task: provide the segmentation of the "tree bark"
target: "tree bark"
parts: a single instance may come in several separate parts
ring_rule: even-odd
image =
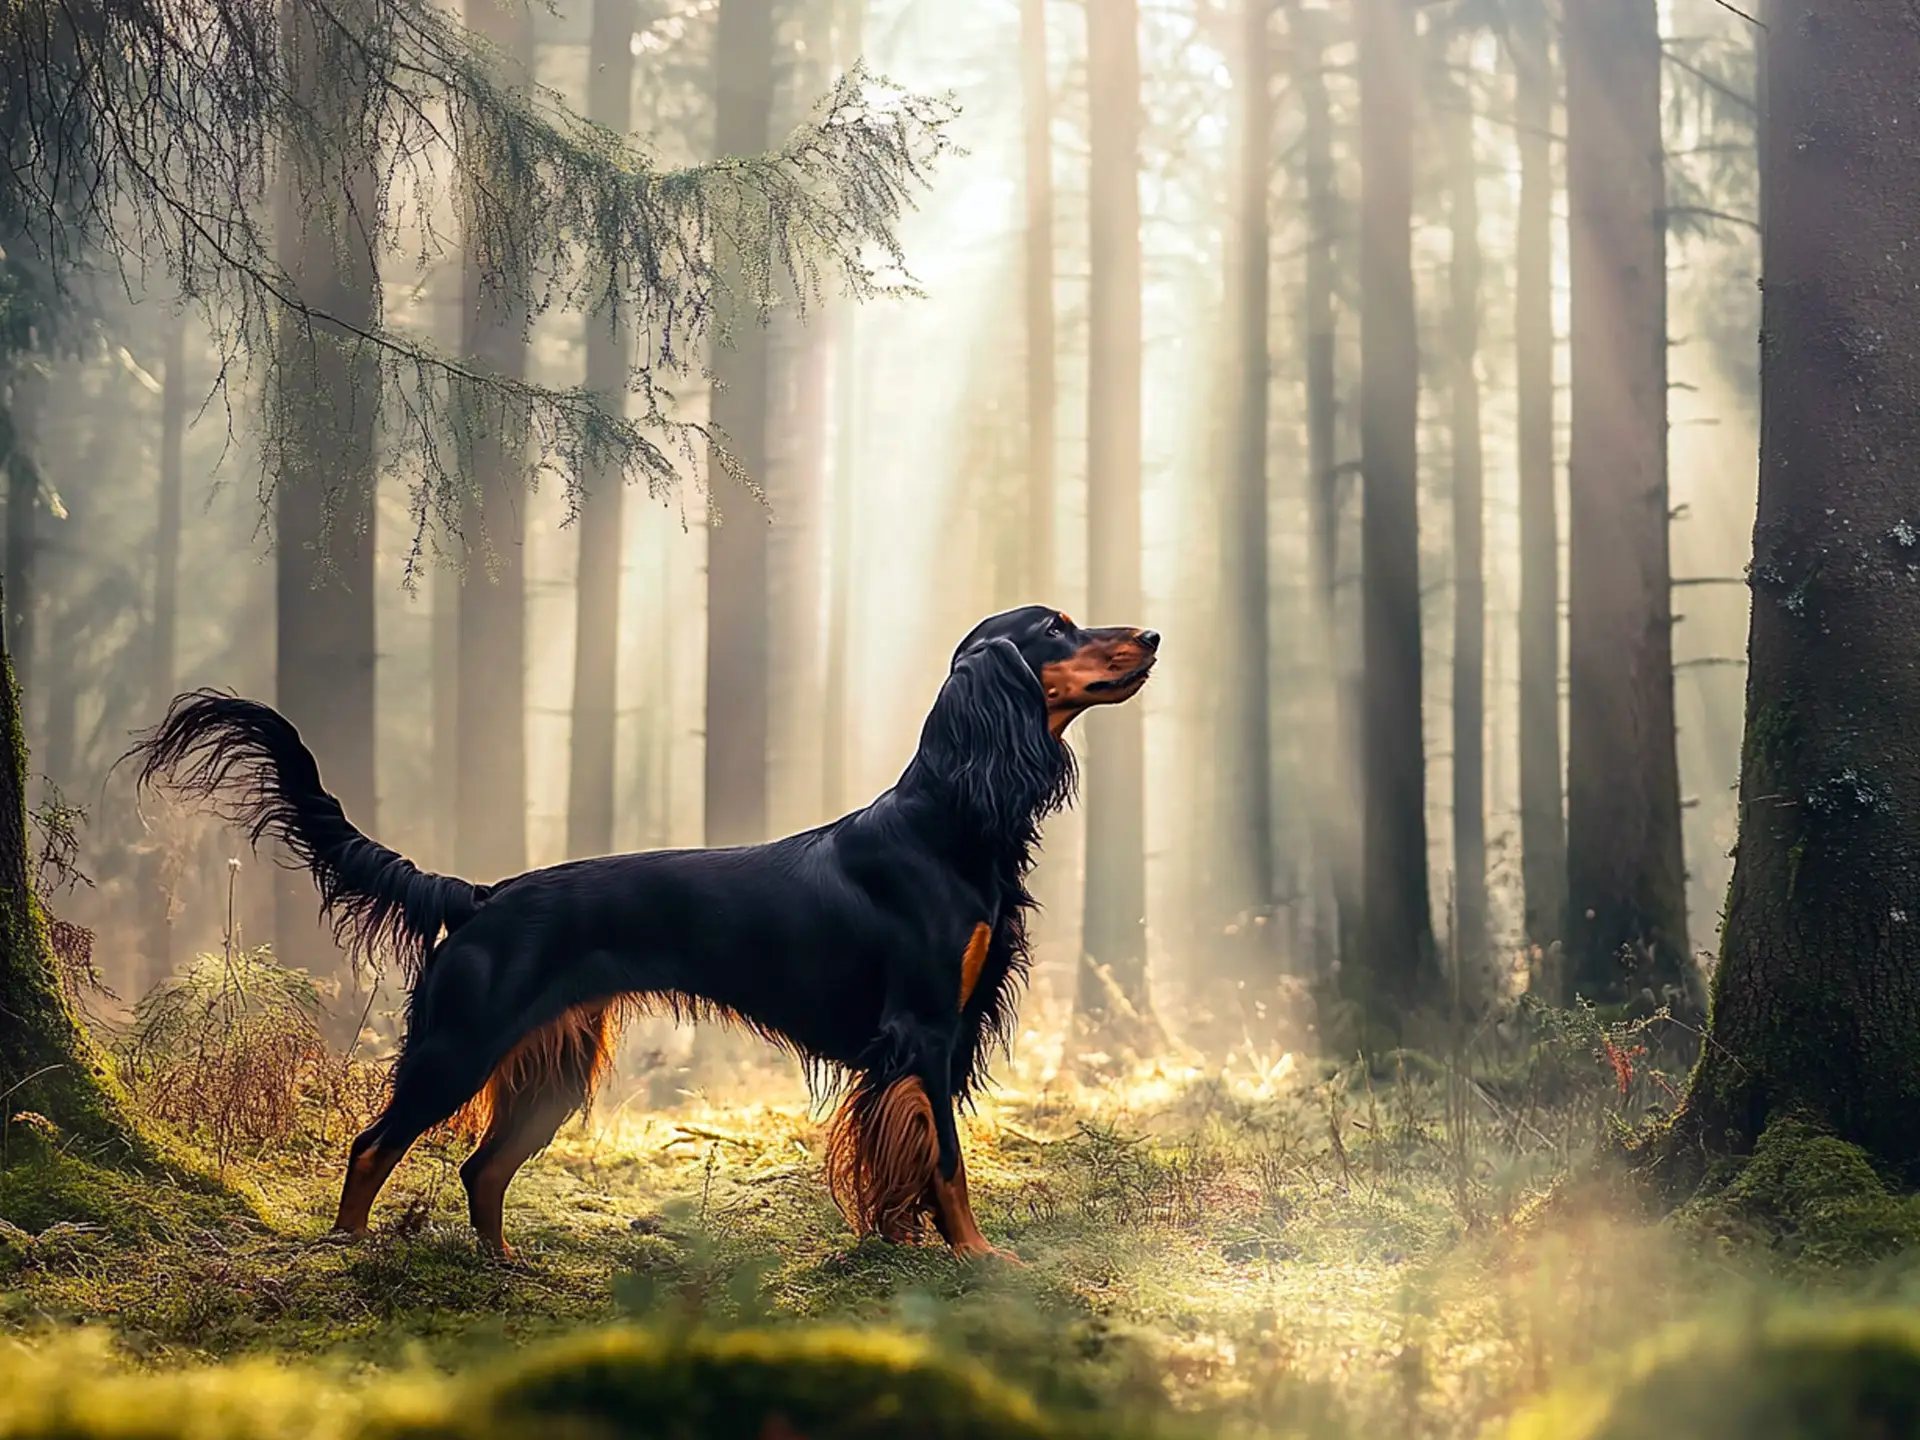
[[[769,705],[768,518],[758,497],[725,475],[717,456],[712,460],[711,496],[714,524],[709,531],[705,793],[707,844],[721,846],[757,843],[767,838]],[[712,359],[716,381],[711,415],[736,463],[756,487],[767,479],[768,339],[738,256],[722,255],[728,290],[718,301],[719,332],[725,339]],[[772,0],[720,0],[715,47],[715,151],[720,156],[758,154],[768,145],[774,90],[774,17]]]
[[[1361,409],[1364,496],[1362,537],[1364,615],[1363,818],[1364,951],[1361,964],[1344,972],[1374,1023],[1393,1034],[1405,1012],[1435,992],[1437,962],[1430,917],[1426,826],[1417,493],[1418,343],[1411,256],[1415,76],[1412,14],[1405,0],[1360,0],[1362,360]]]
[[[1050,93],[1045,0],[1021,0],[1021,32],[1025,158],[1024,302],[1026,365],[1028,591],[1030,603],[1052,604],[1054,582],[1057,365],[1054,284],[1054,197]]]
[[[568,805],[568,853],[574,857],[603,855],[614,849],[615,789],[621,559],[624,549],[622,475],[602,465],[589,478],[577,522],[580,537]],[[622,136],[631,129],[632,43],[636,13],[634,0],[594,0],[590,41],[587,117]],[[586,323],[586,386],[613,409],[625,407],[631,338],[610,316],[589,316]]]
[[[842,815],[854,806],[849,777],[850,717],[848,697],[853,558],[855,546],[856,442],[859,407],[857,353],[857,309],[843,300],[834,309],[832,402],[835,424],[830,531],[827,565],[826,632],[824,641],[822,718],[823,732],[822,780],[823,800],[829,814]],[[835,7],[834,55],[837,69],[844,72],[859,60],[863,41],[865,0],[839,0]]]
[[[1454,915],[1454,954],[1463,965],[1478,965],[1489,953],[1484,761],[1485,587],[1483,568],[1483,472],[1478,358],[1481,264],[1471,89],[1463,84],[1458,91],[1459,107],[1446,116],[1447,163],[1451,193],[1450,321],[1449,340],[1455,582],[1452,688]]]
[[[354,336],[374,324],[379,308],[375,242],[369,229],[377,188],[371,156],[348,152],[354,121],[366,104],[365,63],[311,7],[290,4],[282,9],[282,35],[300,94],[323,121],[322,133],[290,144],[275,217],[281,261],[304,302],[339,322],[285,316],[278,355],[279,461],[276,479],[276,687],[278,708],[301,730],[329,786],[356,825],[375,826],[374,428],[379,396],[377,365],[371,350]],[[303,870],[277,873],[274,942],[282,961],[351,987],[353,980],[320,917],[311,882]]]
[[[1229,461],[1220,549],[1224,628],[1223,653],[1233,659],[1220,667],[1226,744],[1219,760],[1226,781],[1220,788],[1224,911],[1249,941],[1274,941],[1277,927],[1250,922],[1271,917],[1275,908],[1275,859],[1272,796],[1268,479],[1270,247],[1271,129],[1271,0],[1243,0],[1234,89],[1239,101],[1238,169],[1226,287],[1231,338],[1232,402]],[[1259,963],[1248,953],[1242,963]]]
[[[25,1111],[45,1116],[63,1131],[63,1145],[77,1139],[92,1149],[141,1152],[145,1149],[131,1125],[105,1065],[79,1023],[56,972],[43,917],[30,880],[31,841],[26,800],[28,761],[18,689],[7,654],[0,648],[0,831],[0,1121]]]
[[[1711,1151],[1745,1151],[1774,1117],[1801,1111],[1869,1150],[1910,1181],[1920,1178],[1920,722],[1920,683],[1913,660],[1920,633],[1920,534],[1910,462],[1920,445],[1920,416],[1912,402],[1920,344],[1920,247],[1911,243],[1920,221],[1920,35],[1905,9],[1810,0],[1766,37],[1767,107],[1761,130],[1769,223],[1763,242],[1762,425],[1739,837],[1706,1042],[1677,1125]]]
[[[6,458],[7,494],[5,553],[5,580],[8,599],[5,611],[5,645],[15,660],[17,681],[24,687],[30,678],[34,654],[36,585],[34,572],[37,555],[40,476],[38,449],[46,386],[43,378],[30,364],[14,365],[8,401]]]
[[[1327,11],[1298,8],[1291,13],[1295,87],[1301,111],[1308,236],[1302,297],[1309,480],[1307,488],[1311,581],[1319,607],[1328,669],[1322,711],[1326,737],[1334,746],[1343,748],[1343,672],[1335,640],[1336,574],[1341,507],[1337,444],[1339,404],[1337,363],[1336,246],[1341,220],[1333,146],[1333,113],[1326,83]],[[1341,935],[1355,935],[1358,926],[1357,863],[1350,830],[1332,819],[1343,806],[1346,753],[1338,747],[1340,765],[1316,776],[1313,974],[1327,976],[1341,953]]]
[[[456,864],[458,872],[483,882],[517,874],[527,867],[526,820],[525,666],[526,606],[523,527],[526,495],[525,420],[509,400],[488,398],[470,437],[470,487],[463,522],[470,563],[458,604],[457,682]],[[463,269],[463,351],[470,365],[483,374],[519,381],[526,376],[529,311],[511,226],[536,222],[522,213],[508,221],[499,254],[483,251],[483,236],[469,233]],[[530,84],[533,62],[532,17],[523,0],[470,0],[466,24],[495,48],[515,84]]]
[[[1550,145],[1554,81],[1544,13],[1524,6],[1510,30],[1515,81],[1515,113],[1520,174],[1516,240],[1515,343],[1521,587],[1519,607],[1519,780],[1525,931],[1529,943],[1544,952],[1561,938],[1566,911],[1566,844],[1560,728],[1559,560],[1554,425],[1555,351],[1552,300],[1552,217],[1554,190]]]
[[[175,692],[177,668],[178,580],[184,493],[184,441],[189,401],[186,371],[186,315],[178,310],[163,321],[163,363],[158,508],[155,539],[155,574],[147,703],[151,714],[159,716]],[[172,973],[172,898],[165,884],[165,856],[156,850],[148,856],[142,879],[145,968],[141,987],[143,993]]]
[[[1087,9],[1090,116],[1089,216],[1090,230],[1088,428],[1088,526],[1089,624],[1145,624],[1141,614],[1141,429],[1142,325],[1138,140],[1140,121],[1139,18],[1135,0],[1102,0]],[[1089,1027],[1108,1028],[1151,1015],[1146,972],[1144,814],[1144,733],[1142,705],[1135,702],[1084,718],[1086,843],[1083,958],[1078,983],[1078,1014]]]
[[[1568,9],[1566,41],[1571,310],[1570,568],[1567,942],[1572,983],[1595,1001],[1685,999],[1688,954],[1673,693],[1666,447],[1666,283],[1658,15],[1654,0],[1588,0]]]

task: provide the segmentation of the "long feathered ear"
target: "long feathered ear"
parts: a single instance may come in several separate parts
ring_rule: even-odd
[[[991,837],[1030,842],[1036,821],[1065,803],[1071,794],[1073,769],[1069,751],[1049,733],[1044,691],[1015,646],[1003,638],[972,646],[956,659],[923,728],[918,761],[931,781],[940,787],[969,821]]]

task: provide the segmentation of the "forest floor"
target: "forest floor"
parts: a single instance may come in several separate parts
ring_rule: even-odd
[[[352,1382],[401,1367],[473,1370],[502,1347],[620,1319],[678,1331],[850,1322],[920,1335],[938,1352],[970,1356],[1049,1407],[1136,1424],[1159,1415],[1218,1434],[1477,1436],[1554,1384],[1615,1359],[1672,1320],[1751,1314],[1788,1294],[1773,1256],[1682,1234],[1590,1184],[1569,1184],[1606,1124],[1611,1075],[1543,1102],[1540,1084],[1471,1080],[1458,1067],[1406,1056],[1369,1071],[1274,1059],[1218,1068],[1159,1065],[1094,1083],[1017,1070],[964,1130],[976,1207],[988,1235],[1028,1264],[958,1264],[941,1249],[856,1242],[824,1193],[819,1124],[791,1073],[737,1076],[753,1103],[683,1095],[667,1108],[613,1099],[525,1169],[508,1198],[515,1262],[481,1257],[465,1225],[455,1151],[423,1146],[385,1192],[372,1239],[348,1246],[325,1239],[343,1146],[340,1133],[225,1167],[226,1197],[163,1188],[51,1156],[1,1169],[0,1328],[37,1345],[77,1325],[107,1331],[123,1364],[166,1368],[247,1354],[324,1360]],[[1920,1296],[1920,1273],[1895,1265],[1824,1288],[1898,1303]]]

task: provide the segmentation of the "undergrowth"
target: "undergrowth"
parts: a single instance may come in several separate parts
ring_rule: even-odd
[[[1528,1435],[1638,1436],[1633,1429],[1538,1429],[1539,1405],[1589,1406],[1650,1371],[1646,1338],[1678,1324],[1692,1346],[1763,1324],[1822,1266],[1824,1298],[1920,1299],[1920,1276],[1901,1260],[1911,1208],[1822,1137],[1779,1128],[1745,1167],[1730,1167],[1672,1224],[1647,1219],[1587,1175],[1619,1129],[1659,1111],[1672,1068],[1653,1022],[1515,1012],[1490,1017],[1452,1049],[1325,1065],[1249,1053],[1212,1066],[1170,1060],[1088,1084],[1033,1034],[1003,1087],[964,1128],[974,1199],[987,1233],[1030,1267],[960,1266],[940,1250],[854,1241],[820,1183],[819,1124],[791,1074],[743,1077],[751,1103],[689,1094],[669,1109],[611,1100],[524,1171],[509,1197],[508,1228],[522,1258],[507,1265],[480,1256],[465,1226],[455,1147],[438,1138],[416,1149],[383,1196],[372,1240],[345,1246],[324,1239],[346,1137],[340,1110],[310,1080],[290,1082],[306,1098],[260,1131],[191,1129],[220,1154],[236,1201],[93,1167],[48,1141],[0,1171],[0,1326],[29,1345],[3,1365],[56,1364],[77,1331],[105,1342],[88,1365],[158,1376],[158,1390],[114,1389],[64,1435],[132,1434],[114,1415],[208,1407],[196,1434],[279,1435],[306,1408],[343,1436],[419,1428],[450,1436],[532,1428],[515,1395],[563,1396],[579,1433],[720,1435],[1099,1434],[1471,1437],[1521,1416]],[[319,1364],[300,1374],[195,1369],[252,1359]],[[959,1429],[884,1428],[931,1406]],[[16,1407],[0,1436],[54,1433]],[[138,1434],[183,1434],[161,1419]]]

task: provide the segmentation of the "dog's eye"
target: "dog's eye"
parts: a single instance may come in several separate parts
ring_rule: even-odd
[[[1049,633],[1055,635],[1063,634],[1072,624],[1071,620],[1063,614],[1055,614],[1049,626]]]

